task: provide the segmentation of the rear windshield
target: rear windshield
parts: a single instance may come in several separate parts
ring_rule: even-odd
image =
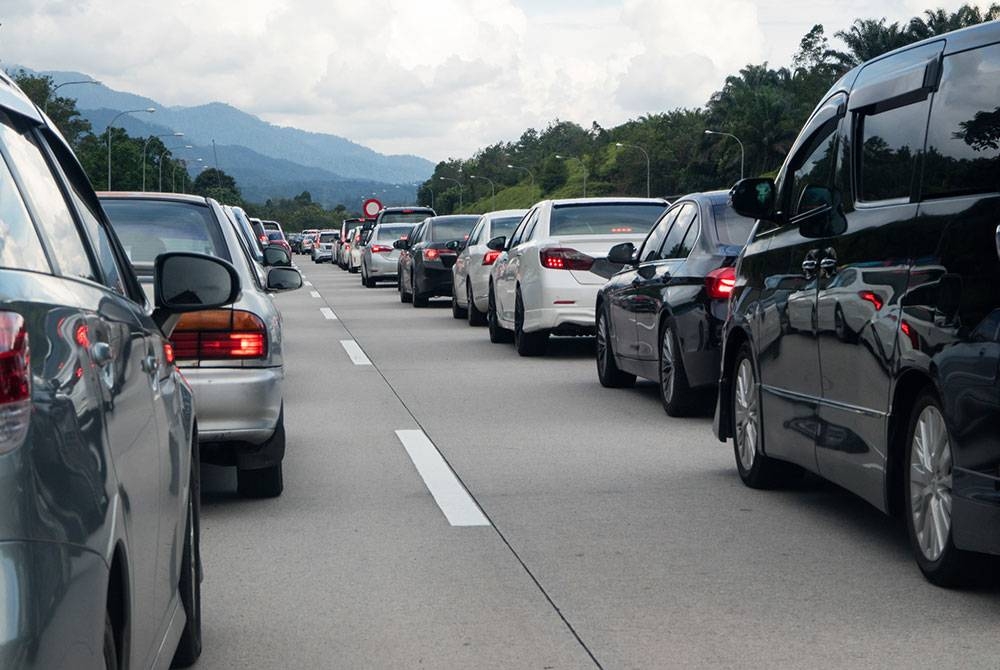
[[[436,241],[465,240],[478,220],[479,216],[468,216],[459,218],[433,220],[431,224],[431,230],[430,241]]]
[[[405,225],[383,225],[379,227],[376,239],[381,240],[396,240],[408,236],[413,226]]]
[[[555,206],[552,211],[549,234],[553,236],[566,235],[605,235],[614,234],[645,235],[667,207],[663,204],[653,203],[607,203],[605,204],[579,204]]]
[[[320,236],[320,243],[328,243],[340,238],[339,237],[339,233],[321,233]]]
[[[267,235],[269,240],[283,240],[284,238],[282,232],[278,231],[269,231]]]
[[[728,204],[719,203],[712,206],[718,238],[721,244],[745,247],[755,221],[742,216],[735,212]]]
[[[129,258],[132,263],[153,263],[158,255],[167,252],[196,252],[232,260],[219,227],[209,207],[188,203],[141,200],[102,200],[102,204]]]
[[[517,224],[521,221],[522,216],[515,216],[513,217],[506,217],[493,219],[491,222],[491,236],[496,237],[502,235],[509,235]]]
[[[433,216],[433,212],[425,210],[423,211],[415,211],[407,213],[401,212],[391,212],[383,214],[379,223],[419,223],[429,216]]]

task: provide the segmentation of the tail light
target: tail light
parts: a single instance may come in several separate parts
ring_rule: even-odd
[[[164,347],[164,358],[167,364],[172,365],[175,361],[175,355],[174,348],[172,344],[168,342],[164,342],[163,349]]]
[[[351,249],[351,245],[349,243],[345,243],[344,246],[345,250],[349,250],[348,251]]]
[[[482,265],[489,266],[495,263],[501,253],[500,251],[492,250],[488,250],[484,255],[482,262]]]
[[[736,283],[736,277],[735,270],[732,266],[715,269],[707,274],[706,279],[707,294],[709,298],[715,300],[728,300],[734,290]]]
[[[247,311],[222,309],[193,312],[182,316],[171,337],[176,360],[246,360],[267,358],[267,333],[265,324],[259,317]]]
[[[438,260],[444,256],[452,255],[452,256],[456,255],[455,252],[447,249],[428,248],[423,250],[423,257],[425,261],[431,261]]]
[[[882,298],[877,293],[867,290],[865,291],[860,291],[858,294],[860,298],[874,306],[876,311],[880,311],[884,305]]]
[[[31,383],[29,338],[23,318],[20,314],[9,312],[0,312],[0,453],[7,452],[20,446],[26,436],[30,421],[31,409]]]
[[[540,261],[543,267],[550,269],[563,270],[577,270],[586,271],[590,270],[594,263],[595,259],[574,249],[568,248],[549,248],[540,250]]]
[[[392,251],[393,247],[387,245],[377,244],[373,244],[369,247],[372,253],[384,253]]]

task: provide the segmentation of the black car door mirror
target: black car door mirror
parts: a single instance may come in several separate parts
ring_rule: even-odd
[[[393,248],[400,250],[405,250],[409,248],[409,240],[405,239],[399,239],[393,242]]]
[[[625,242],[612,246],[608,253],[607,258],[608,262],[624,265],[635,265],[635,247],[633,243],[629,242]]]
[[[268,267],[286,267],[291,266],[291,256],[284,248],[276,245],[271,245],[263,249],[264,265]]]
[[[167,252],[156,257],[154,268],[154,291],[155,309],[153,318],[168,337],[178,314],[221,307],[235,302],[240,297],[241,287],[239,275],[231,264],[221,259],[206,255],[186,252]]]
[[[498,236],[489,240],[486,245],[488,249],[495,251],[499,251],[503,250],[506,245],[507,240],[506,236]]]
[[[734,210],[741,215],[753,219],[763,219],[767,220],[773,218],[774,213],[775,193],[776,188],[773,180],[769,178],[750,178],[741,180],[734,185],[730,192],[730,202]]]
[[[446,243],[445,247],[450,250],[454,251],[458,251],[462,248],[461,246],[461,242],[457,240],[451,240]]]
[[[279,292],[294,290],[302,287],[303,283],[302,277],[298,269],[287,267],[273,267],[268,270],[266,282],[266,287],[268,291]]]

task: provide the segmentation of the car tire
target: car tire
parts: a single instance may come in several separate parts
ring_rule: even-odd
[[[952,489],[953,461],[950,436],[946,426],[940,402],[932,391],[926,389],[916,400],[909,420],[905,453],[903,495],[907,530],[914,556],[921,571],[930,582],[943,587],[961,586],[970,583],[972,576],[981,573],[974,565],[977,561],[987,561],[986,557],[958,549],[953,543],[952,502]],[[929,462],[932,471],[926,472]]]
[[[612,340],[605,310],[603,308],[598,316],[596,351],[596,362],[599,381],[604,388],[625,388],[633,386],[636,381],[636,376],[620,370],[615,360]]]
[[[457,300],[456,292],[453,287],[451,302],[452,315],[454,319],[465,319],[467,316],[467,308],[463,308],[459,307]]]
[[[480,311],[475,305],[472,294],[471,283],[467,281],[466,283],[467,301],[468,305],[467,310],[467,319],[469,326],[478,327],[486,325],[487,321],[486,314]]]
[[[202,651],[201,596],[200,517],[200,454],[195,437],[192,455],[189,494],[187,509],[187,520],[181,567],[181,574],[178,588],[181,602],[186,615],[186,621],[170,667],[189,667],[197,661]]]
[[[499,324],[494,292],[492,283],[491,283],[488,296],[488,301],[487,322],[490,341],[493,343],[509,343],[513,339],[511,331],[504,328]]]
[[[282,463],[280,462],[267,467],[255,469],[237,469],[237,489],[240,496],[246,498],[272,498],[280,496],[283,491],[283,480]],[[285,442],[285,433],[283,417],[283,412],[279,419],[275,432],[270,439],[271,442],[280,441]],[[283,448],[279,450],[283,453]]]
[[[428,306],[429,302],[429,297],[425,295],[419,295],[414,293],[412,297],[412,304],[414,308],[424,308]]]
[[[110,613],[106,612],[104,629],[103,650],[104,662],[106,670],[118,670],[119,665],[118,660],[118,653],[113,624],[110,615]]]
[[[545,330],[530,333],[523,331],[524,311],[523,302],[519,288],[515,296],[515,319],[514,342],[515,348],[518,354],[523,357],[533,357],[542,355],[546,352],[549,336],[549,332]]]
[[[659,391],[661,402],[666,413],[673,417],[682,417],[691,415],[697,407],[695,392],[691,389],[687,378],[680,346],[672,327],[668,324],[662,328],[659,356]]]
[[[792,464],[770,458],[764,453],[760,393],[757,382],[757,368],[749,343],[744,342],[737,354],[732,373],[732,392],[730,400],[732,404],[734,454],[739,475],[744,484],[750,488],[761,489],[774,488],[783,484],[795,474],[801,474],[801,470]]]
[[[358,268],[354,266],[352,265],[354,264],[349,264],[348,271],[349,273],[353,274],[357,274],[358,272]]]

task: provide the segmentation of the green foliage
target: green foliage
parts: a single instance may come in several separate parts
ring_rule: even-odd
[[[19,70],[11,75],[20,88],[38,107],[43,109],[71,145],[76,148],[84,135],[91,133],[92,128],[90,122],[81,116],[76,107],[76,99],[55,95],[55,87],[52,77],[45,75],[30,75],[23,70]]]

